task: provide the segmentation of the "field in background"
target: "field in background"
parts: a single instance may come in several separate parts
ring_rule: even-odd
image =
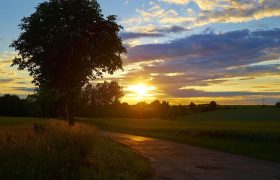
[[[54,120],[50,121],[37,118],[16,118],[0,117],[0,179],[111,179],[112,176],[116,179],[147,179],[150,174],[150,170],[149,161],[124,147],[111,141],[106,140],[99,136],[95,128],[90,126],[79,123],[73,128],[69,128],[67,123]],[[35,131],[34,123],[38,124]]]
[[[165,139],[185,143],[191,144],[224,151],[263,159],[280,162],[280,110],[275,108],[244,108],[240,109],[232,109],[220,110],[212,112],[194,114],[182,117],[178,117],[174,120],[152,119],[100,119],[94,118],[88,119],[84,118],[80,118],[81,121],[89,122],[94,124],[101,129],[106,130],[119,132]]]

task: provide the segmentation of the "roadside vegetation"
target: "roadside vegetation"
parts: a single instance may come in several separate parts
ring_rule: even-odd
[[[115,179],[147,179],[150,175],[149,161],[126,148],[113,142],[106,140],[99,136],[96,129],[92,126],[86,125],[78,122],[74,127],[69,128],[68,124],[64,121],[50,120],[43,121],[39,119],[17,118],[10,118],[0,117],[0,179],[74,179],[110,179],[112,176]]]
[[[263,159],[280,162],[280,142],[280,111],[276,108],[251,108],[235,109],[228,109],[211,112],[201,113],[178,117],[171,120],[155,118],[153,119],[130,119],[120,118],[116,119],[92,118],[80,118],[80,120],[95,124],[100,129],[119,132],[152,137],[170,140],[178,142],[191,144],[200,146],[253,157]]]

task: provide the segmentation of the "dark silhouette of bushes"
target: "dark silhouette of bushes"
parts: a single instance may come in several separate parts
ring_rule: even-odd
[[[275,105],[276,108],[280,108],[280,102],[277,102]]]
[[[208,111],[213,111],[217,109],[217,103],[215,101],[211,101],[208,106]]]
[[[14,95],[10,95],[8,94],[1,97],[0,98],[0,115],[2,116],[21,117],[30,116],[28,117],[40,116],[40,107],[36,104],[34,98],[33,100],[31,96],[29,96],[25,99],[20,99],[18,96]]]
[[[123,92],[120,86],[115,82],[108,83],[107,82],[99,84],[87,86],[80,97],[79,106],[77,106],[76,111],[77,115],[81,117],[109,117],[132,118],[154,118],[171,119],[177,116],[182,116],[194,113],[208,112],[217,110],[219,107],[215,101],[212,101],[208,104],[201,104],[197,105],[193,102],[188,105],[170,105],[169,102],[156,100],[150,103],[140,102],[135,105],[130,105],[125,102],[122,103],[118,100],[123,96]],[[13,95],[5,95],[0,98],[0,116],[29,117],[58,117],[59,112],[51,106],[52,102],[52,99],[42,98],[42,95],[30,95],[25,99],[21,99],[17,96]]]
[[[189,106],[189,108],[192,112],[196,112],[197,108],[197,105],[195,103],[191,102]]]

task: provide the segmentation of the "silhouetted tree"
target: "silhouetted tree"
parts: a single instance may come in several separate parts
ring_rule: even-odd
[[[159,108],[161,106],[161,102],[158,100],[156,100],[150,103],[150,105],[154,108]]]
[[[275,105],[276,108],[280,108],[280,102],[277,102]]]
[[[33,100],[31,96],[29,96],[25,99],[21,99],[17,96],[15,95],[11,95],[7,94],[1,97],[0,98],[0,116],[4,116],[21,117],[30,116],[28,117],[40,116],[40,108],[41,107],[37,106],[36,101]]]
[[[122,61],[121,54],[127,52],[118,34],[121,28],[116,22],[116,16],[110,16],[104,18],[97,0],[49,0],[38,5],[35,12],[29,17],[23,18],[19,28],[23,31],[18,39],[11,44],[19,53],[20,58],[14,58],[12,66],[18,65],[19,70],[27,69],[30,74],[34,78],[33,82],[39,87],[39,91],[43,91],[44,96],[48,99],[52,99],[51,106],[55,106],[56,112],[61,112],[64,118],[69,120],[69,125],[74,125],[74,110],[77,99],[82,87],[91,79],[101,76],[105,72],[111,74],[117,70],[122,68]]]
[[[216,110],[217,106],[217,103],[215,101],[211,101],[208,106],[210,112],[211,111]]]
[[[113,105],[115,102],[115,106],[117,106],[119,101],[124,95],[122,88],[116,81],[113,81],[109,82],[105,81],[104,83],[99,83],[95,85],[89,84],[82,90],[82,98],[81,96],[82,103],[80,104],[88,105],[87,111],[90,112],[87,114],[104,114],[110,105]]]
[[[7,94],[0,98],[0,114],[4,116],[19,116],[23,113],[21,112],[20,111],[22,110],[21,101],[19,97],[18,96],[12,95]]]
[[[197,108],[197,105],[195,103],[191,102],[189,106],[190,110],[193,112],[195,112]]]
[[[165,101],[162,101],[160,111],[160,117],[164,119],[169,118],[170,118],[171,115],[170,110],[170,106],[169,102]]]
[[[108,82],[106,81],[103,83],[98,83],[95,87],[96,94],[95,95],[95,101],[97,101],[97,104],[102,106],[106,106],[110,105],[115,102],[120,100],[124,95],[124,93],[121,86],[115,81]],[[93,97],[93,94],[92,95]]]
[[[158,100],[156,100],[150,103],[150,106],[152,110],[151,116],[155,117],[159,117],[161,108],[161,102]]]

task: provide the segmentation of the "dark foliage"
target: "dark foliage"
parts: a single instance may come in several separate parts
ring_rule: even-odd
[[[190,110],[193,112],[195,112],[197,109],[197,105],[195,103],[191,102],[189,106]]]
[[[217,103],[215,101],[211,101],[208,106],[208,110],[211,111],[216,110],[217,106]]]
[[[41,96],[41,102],[46,102],[44,109],[51,112],[50,114],[56,116],[61,116],[66,119],[71,119],[74,117],[79,95],[83,86],[90,80],[101,76],[105,72],[112,74],[117,70],[122,68],[122,59],[121,55],[126,51],[118,34],[121,28],[116,22],[116,16],[110,16],[104,18],[97,0],[52,0],[41,3],[37,6],[36,11],[31,16],[23,18],[20,27],[22,32],[18,39],[11,44],[19,53],[20,58],[13,59],[13,66],[18,66],[19,70],[27,69],[30,74],[34,78],[33,83],[38,86],[38,96]]]
[[[17,96],[13,95],[5,95],[1,97],[0,98],[0,115],[3,116],[21,117],[28,116],[30,117],[35,116],[40,116],[40,109],[37,105],[32,97],[33,96],[29,96],[25,99],[21,99]]]
[[[218,109],[218,105],[213,101],[208,104],[196,105],[193,102],[189,105],[170,105],[169,102],[156,100],[149,104],[145,102],[140,102],[135,105],[130,105],[125,102],[121,103],[120,100],[123,95],[122,89],[117,82],[114,81],[110,82],[99,83],[95,85],[87,85],[82,92],[79,99],[79,104],[76,110],[78,116],[83,117],[114,117],[137,118],[154,118],[171,119],[180,116],[187,115],[193,113],[198,113],[212,111]],[[18,96],[6,95],[0,98],[0,116],[45,117],[45,116],[56,117],[56,109],[52,109],[52,106],[47,106],[48,102],[41,103],[42,100],[46,101],[46,99],[41,96],[35,95],[31,95],[24,99],[20,99]]]
[[[135,118],[153,118],[172,119],[178,116],[182,116],[187,115],[193,113],[198,113],[212,111],[216,110],[219,106],[215,103],[211,103],[203,105],[197,105],[191,108],[191,106],[187,105],[170,105],[169,102],[165,101],[160,102],[159,100],[155,100],[149,104],[145,102],[140,102],[135,105],[129,105],[127,102],[121,103],[118,101],[114,101],[113,100],[111,104],[101,105],[97,107],[91,106],[87,106],[86,111],[81,111],[79,116],[96,117],[112,117]]]
[[[89,116],[104,116],[107,114],[111,114],[111,113],[108,109],[112,110],[112,107],[118,108],[119,101],[124,95],[124,93],[121,86],[115,81],[109,82],[105,81],[104,83],[97,83],[96,85],[90,84],[88,84],[84,89],[83,87],[82,93],[80,99],[80,107],[79,105],[80,112],[79,110],[80,115]]]
[[[280,108],[280,102],[277,102],[275,105],[276,108]]]

